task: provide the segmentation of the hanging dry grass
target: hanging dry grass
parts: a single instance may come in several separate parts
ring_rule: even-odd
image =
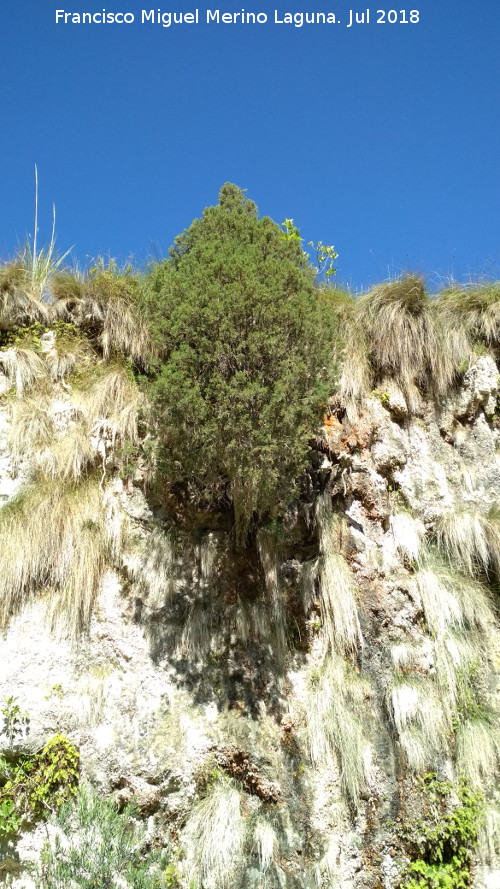
[[[323,631],[325,639],[325,647],[337,652],[344,653],[358,649],[363,643],[356,604],[356,590],[353,576],[340,550],[341,526],[337,517],[333,515],[328,494],[318,501],[316,515],[319,540],[320,563],[319,598]]]
[[[27,343],[22,345],[12,346],[0,353],[0,364],[19,397],[36,384],[48,379],[48,366],[36,347]]]
[[[369,359],[369,352],[364,331],[358,319],[354,319],[353,323],[346,333],[345,340],[346,344],[341,366],[342,367],[339,386],[339,393],[342,403],[346,409],[347,418],[354,423],[358,418],[361,405],[373,387],[374,372]]]
[[[283,656],[287,648],[286,631],[287,622],[286,605],[286,599],[279,586],[278,575],[278,560],[276,539],[274,535],[264,528],[260,528],[257,535],[257,549],[264,576],[267,603],[269,611],[271,624],[269,636],[273,641],[273,651],[278,656]]]
[[[309,754],[314,766],[330,766],[337,761],[340,770],[341,785],[344,796],[356,806],[365,783],[365,753],[367,746],[363,730],[363,720],[366,716],[366,686],[343,659],[335,655],[326,657],[320,667],[312,670],[308,681],[306,718]]]
[[[117,351],[129,356],[132,360],[145,365],[153,353],[153,349],[147,326],[125,299],[115,298],[109,300],[105,308],[101,341],[105,359]]]
[[[72,328],[66,329],[64,325],[57,324],[53,332],[53,341],[51,347],[45,351],[44,355],[52,380],[61,380],[70,375],[72,371],[76,369],[80,372],[89,367],[95,356],[87,339],[82,336],[77,330]]]
[[[69,482],[77,482],[96,463],[100,456],[92,442],[89,428],[85,421],[79,421],[72,424],[68,430],[61,436],[52,448],[44,463],[39,461],[40,466],[47,476]]]
[[[456,743],[457,769],[468,778],[472,785],[483,787],[491,785],[500,765],[500,734],[497,714],[484,714],[471,718],[460,724],[457,729]]]
[[[146,367],[155,351],[149,336],[147,324],[137,308],[140,285],[139,276],[129,267],[122,271],[112,259],[106,266],[101,259],[85,278],[75,274],[63,273],[55,277],[51,288],[53,299],[51,314],[54,319],[72,320],[83,329],[88,329],[95,341],[100,344],[105,360],[119,353]]]
[[[339,382],[338,397],[341,404],[345,407],[348,419],[354,423],[358,418],[358,413],[364,399],[369,393],[373,387],[373,371],[369,358],[369,350],[366,339],[366,332],[355,300],[349,293],[339,290],[326,290],[325,296],[334,306],[338,321],[338,328],[342,349],[339,357],[341,370]]]
[[[449,735],[447,715],[440,699],[439,690],[431,678],[417,673],[403,676],[396,676],[389,693],[390,709],[399,740],[409,768],[417,772],[432,765],[436,757],[446,749]]]
[[[175,591],[175,553],[173,541],[169,533],[159,527],[153,529],[137,543],[133,551],[126,556],[126,565],[129,576],[138,586],[144,595],[148,597],[148,605],[152,608],[163,608],[171,598]]]
[[[82,376],[75,387],[75,400],[93,432],[102,438],[109,438],[113,447],[118,442],[138,443],[138,417],[141,398],[139,389],[122,364],[113,362],[106,364],[101,364],[90,377]]]
[[[440,639],[449,632],[467,630],[479,630],[486,636],[490,633],[493,617],[490,599],[487,589],[483,585],[453,569],[435,554],[427,550],[423,556],[421,569],[417,572],[416,579],[427,623],[433,634]]]
[[[498,572],[500,565],[500,516],[498,507],[492,506],[487,514],[483,514],[476,512],[451,512],[443,515],[436,525],[437,542],[451,564],[472,576],[482,573],[488,574],[493,569]]]
[[[244,846],[248,825],[241,812],[240,799],[240,792],[233,781],[221,776],[209,789],[207,796],[199,801],[190,812],[183,835],[184,847],[186,851],[186,869],[188,878],[195,881],[195,885],[205,885],[206,881],[220,889],[228,889],[238,884],[241,870],[244,864]]]
[[[52,302],[50,307],[51,319],[56,321],[61,320],[69,320],[82,304],[85,296],[85,285],[83,280],[78,273],[60,272],[54,276],[51,287]]]
[[[186,657],[193,661],[204,661],[210,651],[217,651],[224,643],[224,629],[222,625],[221,615],[214,606],[210,599],[201,597],[191,604],[189,612],[185,621],[181,637],[177,649],[177,654],[181,657]]]
[[[19,465],[22,461],[31,458],[36,462],[39,456],[52,447],[57,437],[57,432],[54,420],[52,400],[47,394],[39,393],[20,399],[16,399],[11,406],[10,425],[8,433],[8,442],[15,466]]]
[[[397,552],[402,556],[406,556],[411,562],[417,562],[420,554],[422,540],[425,534],[425,528],[422,522],[415,518],[409,512],[400,512],[390,516],[390,527]]]
[[[85,299],[81,307],[84,314],[101,323],[100,341],[105,359],[117,352],[123,354],[136,362],[146,365],[154,351],[149,335],[147,326],[137,307],[140,285],[138,275],[129,267],[121,271],[112,260],[106,267],[102,261],[91,271],[86,286]]]
[[[106,518],[102,508],[98,481],[92,478],[77,485],[69,485],[59,482],[39,482],[0,510],[0,575],[2,579],[2,590],[0,604],[0,625],[5,627],[13,615],[23,607],[37,592],[46,591],[49,610],[53,623],[60,621],[70,635],[74,637],[88,626],[103,574],[109,562],[111,550]]]

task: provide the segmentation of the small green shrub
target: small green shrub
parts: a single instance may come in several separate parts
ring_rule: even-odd
[[[478,829],[483,811],[484,803],[482,795],[472,789],[464,778],[460,780],[457,788],[451,782],[439,781],[434,773],[429,773],[422,779],[421,786],[427,810],[423,818],[415,820],[406,825],[401,833],[409,842],[413,860],[408,867],[406,877],[401,885],[401,889],[468,889],[471,882],[470,868],[474,852],[478,843]],[[449,810],[450,797],[456,793],[460,804]]]
[[[51,809],[59,807],[68,797],[76,794],[78,784],[80,756],[74,745],[64,735],[58,734],[49,741],[38,756],[35,767],[30,775],[32,787],[30,794],[30,805],[34,815],[42,815],[47,807]]]
[[[374,388],[370,394],[374,397],[377,398],[384,407],[388,407],[390,403],[390,396],[388,392],[379,390],[378,388]]]
[[[124,885],[130,889],[156,889],[176,886],[168,850],[146,851],[143,847],[145,828],[133,820],[137,813],[137,807],[130,803],[120,815],[112,801],[101,798],[91,787],[81,787],[76,797],[66,801],[52,821],[57,830],[55,838],[45,844],[40,861],[32,867],[31,875],[37,889],[66,889],[71,885],[87,889],[123,889]]]
[[[79,778],[79,754],[75,747],[65,736],[58,734],[49,740],[41,752],[32,756],[19,756],[13,764],[0,759],[0,792],[0,835],[17,833],[23,821],[46,817],[60,807],[64,801],[76,794]]]
[[[29,722],[29,718],[27,713],[22,711],[17,702],[18,698],[11,696],[4,696],[3,700],[4,704],[0,709],[3,719],[3,728],[8,738],[10,747],[12,747],[15,739],[23,735]]]

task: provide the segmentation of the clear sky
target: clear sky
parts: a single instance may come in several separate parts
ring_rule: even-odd
[[[500,66],[499,62],[500,14],[498,0],[414,0],[405,10],[419,8],[419,23],[377,23],[377,8],[391,9],[391,3],[370,5],[370,23],[348,26],[351,10],[366,13],[367,7],[339,0],[248,1],[244,7],[231,0],[198,5],[200,24],[141,24],[141,9],[191,13],[197,0],[174,0],[158,8],[132,0],[77,0],[1,0],[0,256],[7,258],[32,227],[35,161],[39,172],[39,238],[49,237],[52,201],[56,206],[56,234],[61,251],[73,245],[72,256],[83,266],[99,253],[144,262],[153,252],[165,254],[175,235],[217,199],[219,188],[227,179],[246,189],[261,211],[279,221],[292,216],[305,238],[334,244],[339,254],[339,277],[357,290],[408,269],[428,274],[430,282],[481,275],[500,278]],[[56,24],[56,11],[101,13],[133,12],[134,24]],[[206,24],[206,9],[267,13],[266,24]],[[275,24],[275,8],[281,20],[286,12],[331,11],[340,22],[333,24]]]

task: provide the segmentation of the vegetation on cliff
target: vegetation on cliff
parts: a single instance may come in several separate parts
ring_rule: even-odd
[[[500,763],[500,727],[487,680],[500,564],[497,508],[485,509],[477,497],[458,511],[451,496],[424,522],[396,486],[399,468],[411,461],[390,451],[376,462],[378,423],[392,435],[429,442],[427,424],[484,353],[497,360],[500,346],[500,289],[494,284],[449,288],[437,297],[427,294],[423,280],[413,274],[378,286],[357,299],[332,285],[334,250],[319,244],[316,270],[302,249],[300,234],[290,219],[281,226],[263,217],[237,186],[225,184],[218,201],[177,238],[168,258],[140,271],[99,260],[85,275],[64,269],[52,246],[38,261],[26,253],[0,268],[0,394],[13,494],[0,510],[0,625],[3,629],[32,598],[44,598],[49,615],[75,640],[88,628],[108,566],[120,569],[125,588],[159,620],[152,637],[161,655],[203,670],[213,703],[222,710],[243,661],[281,674],[301,660],[302,712],[274,726],[273,742],[259,752],[269,772],[280,761],[283,798],[301,799],[303,771],[335,775],[342,804],[352,815],[369,799],[378,765],[372,726],[376,695],[387,716],[401,772],[410,781],[447,759],[457,775],[453,783],[434,785],[418,849],[401,833],[397,851],[413,858],[406,877],[408,889],[468,886],[482,812],[480,794],[488,795]],[[280,829],[273,809],[261,810],[241,777],[230,772],[197,797],[177,827],[185,839],[184,880],[235,887],[253,855],[263,875],[280,866]],[[79,818],[85,844],[88,813],[95,810],[124,843],[80,879],[106,880],[127,854],[126,831],[116,812],[83,795],[60,812],[59,826]],[[36,877],[40,886],[58,886],[85,867],[77,849],[48,847]],[[157,515],[138,520],[123,507],[135,484],[143,486]],[[382,643],[376,683],[366,669],[376,620]],[[9,784],[0,813],[10,831],[19,820]],[[381,583],[393,584],[385,599],[404,603],[401,614],[385,613],[377,600]],[[480,419],[492,442],[499,422],[491,404]],[[455,433],[436,425],[433,459]],[[175,624],[176,639],[163,639],[164,618]],[[175,863],[162,875],[164,885],[176,885]],[[377,530],[369,543],[361,540],[368,525]],[[135,886],[150,885],[139,867]],[[455,462],[465,467],[457,444]]]
[[[274,518],[294,496],[308,460],[311,439],[318,427],[321,411],[334,387],[337,324],[333,306],[316,287],[298,240],[286,237],[280,227],[269,218],[258,218],[256,207],[239,188],[228,184],[221,189],[218,206],[209,208],[176,240],[167,261],[153,268],[145,283],[143,306],[159,356],[158,371],[146,389],[153,403],[155,420],[162,448],[158,464],[167,485],[181,485],[188,497],[198,497],[207,503],[232,501],[238,542],[243,544],[251,518]]]

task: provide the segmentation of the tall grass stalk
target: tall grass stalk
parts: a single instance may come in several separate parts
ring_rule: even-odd
[[[55,244],[55,204],[52,205],[52,225],[50,241],[47,248],[37,249],[38,217],[38,177],[37,168],[35,164],[35,203],[33,245],[32,249],[28,238],[26,239],[22,257],[29,279],[33,294],[41,300],[47,296],[47,286],[51,278],[59,268],[70,252],[71,248],[61,255],[56,255]]]

